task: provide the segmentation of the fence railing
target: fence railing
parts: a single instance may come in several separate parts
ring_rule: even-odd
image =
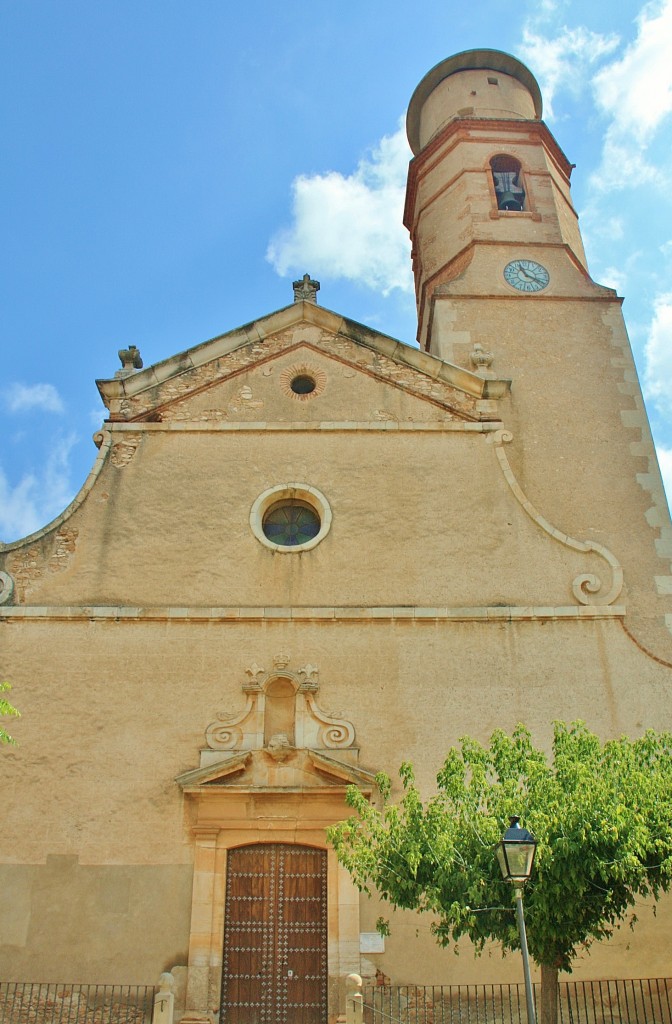
[[[524,986],[513,984],[481,984],[445,986],[366,986],[362,989],[364,1023],[369,1024],[527,1024]],[[672,1024],[672,979],[625,980],[564,982],[560,984],[558,1016],[561,1024]],[[535,999],[538,1007],[540,992],[536,984]]]
[[[0,982],[0,1024],[151,1024],[156,987],[149,986]]]
[[[442,986],[364,986],[361,990],[364,1024],[527,1024],[524,987],[515,983]],[[156,995],[158,1002],[155,1024],[162,1018],[161,992],[154,986],[104,985],[0,982],[0,1024],[151,1024]],[[672,978],[562,982],[559,987],[559,1024],[672,1024]],[[539,1003],[539,986],[535,986],[535,1000]]]

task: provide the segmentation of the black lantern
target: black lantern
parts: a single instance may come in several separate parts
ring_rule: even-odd
[[[506,831],[496,850],[499,863],[504,879],[511,882],[515,885],[523,885],[529,878],[532,871],[537,845],[535,838],[527,829],[522,828],[519,823],[521,819],[517,816],[511,816],[510,821],[510,826]]]
[[[534,861],[537,843],[534,837],[528,830],[521,828],[519,816],[511,816],[510,825],[496,848],[497,856],[504,879],[513,883],[525,983],[527,1015],[528,1024],[536,1024],[536,1013],[529,961],[523,906],[523,892],[525,884],[530,877]]]

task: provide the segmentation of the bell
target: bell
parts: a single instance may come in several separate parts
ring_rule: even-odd
[[[508,190],[501,193],[498,198],[499,200],[498,205],[500,209],[510,211],[522,211],[523,207],[522,198],[522,193],[518,196],[511,191]]]

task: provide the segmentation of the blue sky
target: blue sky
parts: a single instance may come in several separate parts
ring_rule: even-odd
[[[97,452],[90,438],[105,415],[93,380],[115,375],[118,348],[137,344],[147,365],[292,302],[291,280],[307,271],[321,281],[320,303],[412,344],[416,325],[407,237],[401,222],[408,152],[400,123],[416,84],[435,63],[462,49],[486,46],[510,51],[529,65],[543,88],[546,120],[575,169],[572,185],[593,278],[625,295],[624,311],[669,492],[672,485],[672,1],[525,0],[508,9],[495,0],[418,5],[399,0],[318,0],[299,6],[260,0],[240,4],[220,0],[0,0],[0,117],[2,122],[0,296],[3,369],[0,385],[0,539],[9,541],[39,528],[60,512],[82,485]]]

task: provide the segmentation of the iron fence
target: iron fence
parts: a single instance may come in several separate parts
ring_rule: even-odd
[[[150,986],[0,982],[0,1024],[151,1024],[154,998],[156,987]]]
[[[365,1024],[527,1024],[524,986],[515,984],[480,984],[445,986],[365,986],[363,990]],[[672,1024],[672,979],[638,979],[626,980],[564,982],[560,984],[558,1018],[561,1024]],[[535,1001],[539,1007],[539,985],[535,985]]]

